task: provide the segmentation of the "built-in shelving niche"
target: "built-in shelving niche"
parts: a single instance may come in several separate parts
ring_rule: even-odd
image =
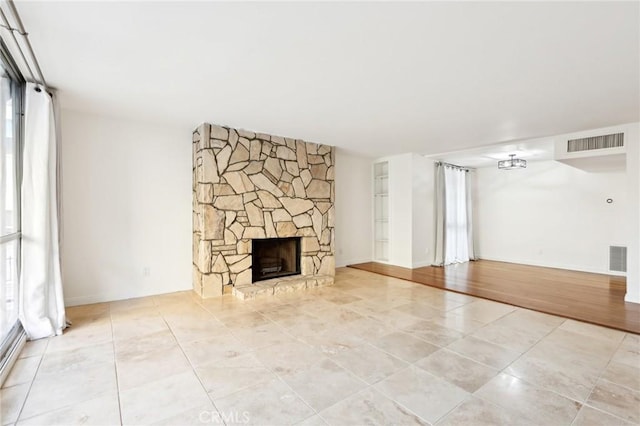
[[[374,164],[374,254],[375,260],[382,261],[388,261],[389,257],[389,165],[387,161]]]

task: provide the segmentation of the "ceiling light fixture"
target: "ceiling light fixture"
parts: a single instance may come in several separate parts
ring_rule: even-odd
[[[498,161],[498,168],[503,170],[507,170],[523,168],[527,168],[527,161],[522,159],[515,158],[515,154],[510,154],[508,160],[504,160]]]

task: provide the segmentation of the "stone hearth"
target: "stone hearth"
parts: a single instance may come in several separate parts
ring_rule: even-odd
[[[268,296],[297,291],[315,287],[334,284],[334,276],[322,275],[315,275],[313,276],[294,276],[261,281],[257,282],[252,285],[241,286],[233,288],[233,294],[237,297],[244,300],[264,296]]]
[[[335,152],[334,147],[203,123],[193,132],[193,289],[202,297],[222,296],[225,286],[233,286],[233,292],[241,298],[297,290],[313,286],[332,284],[335,273],[334,242],[334,207],[335,191],[334,172]],[[252,283],[252,239],[301,237],[300,275]]]

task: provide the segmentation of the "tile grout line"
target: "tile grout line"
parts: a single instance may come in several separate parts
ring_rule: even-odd
[[[36,373],[31,381],[31,384],[28,392],[30,393],[38,371],[39,371],[44,360],[45,355],[47,355],[52,339],[57,338],[62,338],[63,334],[46,337],[46,341],[45,348],[42,353],[40,357],[41,357]],[[68,408],[73,406],[74,404],[70,403],[71,404],[65,404],[56,408],[50,409],[46,411],[35,414],[27,418],[23,419],[24,420],[31,419],[43,415]],[[61,353],[70,352],[80,349],[80,347],[74,348],[68,349],[58,349],[50,354],[57,354]],[[26,403],[27,398],[25,396],[25,400],[23,401],[23,405],[20,411],[20,416],[23,410]],[[75,404],[84,402],[87,400],[83,400],[75,402]],[[110,342],[106,341],[98,344],[107,344]],[[36,341],[45,339],[43,338]],[[93,344],[92,346],[97,344]]]
[[[375,388],[373,384],[368,386],[329,406],[324,408],[322,411],[317,414],[325,423],[330,424],[324,417],[322,417],[321,413],[343,402],[347,399],[353,396],[357,395],[366,391],[366,390],[370,390],[379,394],[393,403],[403,408],[416,417],[424,421],[431,426],[431,423],[400,402],[392,398],[385,393]],[[397,371],[399,372],[407,368],[408,366]]]
[[[497,369],[493,366],[489,366],[473,359],[464,354],[459,353],[453,349],[449,349],[447,345],[444,349],[452,351],[457,354],[470,360],[494,369],[498,371],[494,378],[501,374],[506,374],[515,377],[530,386],[548,391],[566,399],[578,402],[583,406],[587,403],[582,403],[552,390],[533,384],[522,378],[508,373],[505,370],[522,358],[547,337],[565,323],[567,319],[563,319],[563,321],[551,329],[534,344],[527,349],[511,362],[501,369]],[[514,352],[513,350],[473,335],[474,332],[467,334],[463,339],[469,336],[474,337],[474,338]],[[478,398],[484,401],[502,409],[507,408],[486,400],[480,396],[476,395],[476,393],[480,388],[474,392],[469,394],[473,397]],[[514,310],[499,318],[486,324],[476,331],[493,324],[496,321],[514,313],[518,310]],[[450,411],[445,415],[438,419],[436,423],[442,420],[448,415],[456,409]],[[574,422],[578,413],[578,411],[572,420],[572,424]],[[459,404],[456,408],[463,404],[466,400]],[[529,310],[525,308],[517,308],[520,309]]]
[[[565,318],[563,321],[549,331],[534,344],[531,346],[512,361],[506,365],[502,369],[498,369],[498,373],[495,377],[499,376],[501,374],[505,374],[515,378],[534,388],[544,390],[559,396],[568,400],[578,402],[554,391],[531,383],[524,379],[508,373],[506,371],[510,366],[514,364],[532,350],[536,346],[539,344],[547,337],[560,327],[566,320]],[[508,407],[504,407],[501,405],[487,400],[481,396],[476,394],[480,389],[486,385],[486,383],[471,394],[473,396],[487,403],[489,403],[504,410],[510,409]],[[481,338],[473,336],[471,336],[477,339],[514,352],[513,350]],[[529,419],[529,418],[523,415],[523,417]],[[487,326],[492,323],[484,325]],[[575,419],[575,415],[573,421]]]
[[[394,326],[390,326],[394,331],[392,332],[400,332],[421,341],[432,345],[438,348],[434,352],[413,362],[409,362],[404,360],[401,361],[407,362],[407,366],[393,373],[393,375],[412,366],[421,370],[425,371],[415,364],[418,362],[429,357],[434,353],[446,348],[446,346],[442,346],[434,343],[412,333],[406,329],[401,328]],[[462,389],[467,394],[466,398],[446,413],[437,419],[433,424],[437,423],[443,419],[470,398],[473,394]],[[380,393],[390,399],[390,400],[404,408],[408,411],[412,413],[417,417],[425,421],[430,424],[427,420],[418,415],[395,399],[384,393]],[[418,320],[425,321],[446,329],[451,329],[450,328],[432,322],[433,318],[426,319],[407,313],[407,315],[414,317]],[[429,308],[437,310],[440,314],[445,315],[448,313],[453,313],[446,310],[442,310],[430,304]],[[474,332],[467,333],[453,329],[452,330],[460,332],[463,336],[455,341],[460,340],[472,334]],[[450,383],[445,379],[429,372],[425,373],[431,374],[435,377],[448,383]],[[390,354],[383,349],[371,344],[376,348],[386,353],[395,357],[396,355]],[[457,307],[457,308],[469,305],[475,301],[473,300]],[[394,307],[389,309],[404,313],[406,313],[397,309],[399,307]],[[504,315],[499,318],[501,318],[514,312],[514,311],[508,312]],[[463,355],[460,355],[474,362],[478,362]],[[377,391],[373,385],[369,386]],[[386,378],[376,382],[378,383],[386,379]],[[365,316],[377,320],[375,317],[371,317]],[[493,366],[492,369],[497,370]],[[382,320],[381,323],[385,324]],[[481,365],[485,364],[479,363]],[[488,323],[484,325],[490,324]]]
[[[503,372],[507,368],[516,362],[526,354],[565,322],[564,321],[553,328],[532,345],[523,352],[513,349],[507,347],[497,343],[491,341],[481,337],[476,336],[473,334],[487,326],[492,325],[492,323],[487,323],[482,327],[467,335],[464,338],[470,337],[511,352],[518,353],[520,354],[510,362],[503,368],[498,368],[481,362],[479,361],[475,361],[481,364],[499,370],[499,372]],[[466,356],[449,347],[451,345],[447,345],[447,348],[452,351],[458,353],[463,356]],[[450,343],[452,344],[456,342]]]
[[[623,426],[627,425],[631,426],[635,424],[632,421],[625,419],[615,414],[609,412],[600,408],[592,406],[588,404],[583,405],[587,407],[604,414],[615,418],[616,419],[625,422]],[[574,425],[576,420],[577,420],[577,415],[576,417],[570,425]]]
[[[397,404],[405,409],[420,419],[424,420],[428,425],[434,425],[438,421],[432,423],[426,419],[419,415],[413,410],[408,407],[396,399],[391,395],[387,393],[382,390],[379,390],[373,386],[370,386],[373,390],[379,393],[391,401]],[[411,364],[397,371],[394,375],[403,371],[407,370],[414,365]],[[428,373],[439,379],[438,377],[432,374],[427,372]]]
[[[22,403],[20,409],[17,414],[14,424],[17,424],[21,419],[22,414],[32,389],[38,373],[42,364],[45,355],[49,345],[49,339],[52,337],[47,337],[47,342],[43,351],[40,356],[40,359],[34,375],[29,382],[29,387]],[[39,415],[39,414],[32,416],[33,417]],[[40,413],[43,414],[45,413]]]
[[[625,389],[634,393],[640,393],[640,389],[629,388],[631,387],[618,383],[606,378],[600,377],[599,380],[604,381],[606,382]],[[606,368],[603,371],[604,374],[604,371]],[[595,389],[595,384],[594,387]]]
[[[275,377],[271,380],[278,380],[288,388],[294,395],[314,412],[317,416],[319,412],[315,409],[279,375],[269,366],[264,364],[261,360],[256,358],[261,365]],[[293,338],[295,342],[303,344],[311,349],[316,350],[305,342],[301,341],[295,336],[289,333],[288,330],[283,327],[267,316],[257,311],[252,311],[257,313],[270,323],[275,325],[286,335]],[[254,384],[237,390],[221,398],[224,398],[257,385]],[[229,330],[232,335],[240,341],[241,341],[231,328],[224,326],[230,329]],[[277,345],[269,345],[262,347],[262,349]],[[288,302],[279,306],[289,305]],[[248,352],[251,353],[255,352],[255,349]]]
[[[447,346],[441,347],[436,346],[439,348],[429,355],[414,362],[411,365],[434,376],[439,378],[444,381],[453,385],[458,386],[450,382],[445,378],[437,375],[415,364],[425,359],[430,358],[434,354],[440,351],[445,350],[450,352],[456,355],[478,364],[482,366],[487,367],[497,372],[490,380],[499,375],[503,370],[485,364],[471,358],[464,354],[461,354],[451,349],[449,350]],[[467,397],[450,410],[435,421],[434,426],[440,422],[462,405],[466,402],[473,398],[480,398],[475,395],[475,390],[474,392],[470,392],[465,389],[460,388],[468,394]],[[464,338],[471,335],[471,332],[463,337]],[[504,409],[494,403],[493,405],[502,409]]]
[[[114,369],[116,385],[116,391],[117,395],[120,425],[124,425],[123,418],[123,413],[121,399],[121,394],[120,389],[116,351],[115,335],[114,331],[113,318],[111,307],[111,303],[109,303],[109,317],[110,327],[112,335],[112,341],[113,357]]]
[[[296,424],[300,423],[305,420],[316,415],[323,419],[319,413],[323,410],[318,411],[313,407],[278,374],[269,366],[264,364],[259,358],[258,362],[272,374],[282,383],[301,401],[311,409],[314,413],[313,415],[301,420],[301,422],[297,422]],[[321,355],[326,360],[333,361],[326,354],[321,351],[319,351],[314,347],[290,333],[288,329],[284,327],[268,316],[260,312],[257,312],[263,317],[272,324],[276,325],[282,333],[294,339],[295,342],[302,344]],[[284,303],[278,307],[286,305],[296,307],[288,303]],[[264,348],[273,346],[277,345],[271,345],[263,347]],[[232,329],[231,332],[237,338]],[[242,389],[243,390],[252,386],[249,386]],[[239,390],[228,395],[241,391]],[[358,379],[357,376],[353,376]],[[353,375],[350,371],[349,373]],[[254,352],[255,350],[250,351]]]
[[[607,362],[605,366],[600,372],[591,389],[583,405],[587,404],[601,379],[607,381],[606,379],[602,379],[602,377],[611,363],[616,354],[621,347],[623,343],[626,338],[628,333],[625,332],[624,336],[620,341],[616,348],[612,353]],[[618,416],[603,409],[599,410],[614,416],[614,417],[618,417]],[[591,407],[591,405],[587,406]]]
[[[352,372],[328,356],[322,351],[311,345],[290,332],[288,328],[284,327],[269,316],[257,311],[253,311],[258,313],[272,324],[273,324],[283,333],[294,339],[295,342],[302,344],[311,349],[329,361],[337,365],[350,375],[365,385],[365,387],[344,397],[327,407],[326,407],[319,411],[314,408],[279,375],[272,369],[259,360],[258,361],[282,383],[289,389],[305,404],[315,413],[311,416],[307,417],[307,419],[317,415],[319,417],[326,422],[326,421],[320,414],[320,412],[340,403],[356,394],[373,387],[374,386],[363,380]],[[326,308],[339,308],[343,305],[332,303],[336,306],[328,307]],[[406,407],[395,400],[391,399],[393,401],[413,413],[413,412]],[[232,394],[256,385],[252,385],[231,393]],[[284,303],[278,306],[282,307],[284,305],[296,307],[288,303]],[[230,329],[231,332],[237,339],[237,335],[235,334],[233,329]],[[370,344],[368,341],[363,341],[361,345]],[[414,413],[418,418],[423,418],[416,414]],[[367,318],[364,315],[363,318]]]
[[[191,367],[191,371],[194,375],[200,384],[208,399],[218,414],[222,414],[202,381],[196,370],[196,367],[191,360],[184,350],[181,342],[175,334],[173,329],[165,317],[165,313],[160,309],[159,310],[160,316],[167,327],[169,331],[175,340],[177,345],[180,349],[181,352]],[[221,323],[223,327],[228,329],[228,327],[217,318],[214,314],[209,311],[202,305],[196,301],[196,304],[200,305],[204,310]],[[220,415],[220,421],[225,425],[227,425],[224,416]],[[196,342],[197,340],[191,340]]]
[[[444,419],[463,404],[468,401],[475,396],[475,392],[470,392],[453,383],[449,381],[444,377],[435,374],[415,364],[425,359],[430,358],[434,354],[442,350],[447,350],[461,357],[483,366],[490,368],[498,372],[492,377],[487,382],[491,380],[498,375],[499,375],[502,370],[500,370],[494,367],[488,366],[473,359],[467,356],[456,352],[446,347],[439,347],[439,349],[431,354],[412,363],[411,365],[435,377],[461,389],[467,394],[466,398],[459,403],[454,407],[444,414],[433,423],[435,425]],[[481,387],[485,385],[483,384]]]
[[[383,392],[377,390],[374,386],[379,383],[396,374],[411,367],[412,366],[426,372],[443,381],[459,388],[459,386],[449,382],[445,379],[423,369],[415,364],[424,359],[428,358],[435,353],[445,348],[445,347],[417,336],[406,329],[402,329],[394,326],[389,326],[396,331],[387,334],[400,332],[421,341],[432,345],[437,348],[434,352],[413,362],[410,362],[400,358],[395,355],[390,353],[368,341],[364,342],[369,345],[389,355],[406,363],[406,366],[368,386],[368,387],[386,397],[391,401],[402,407],[412,414],[430,424],[431,423],[400,402]],[[444,418],[472,396],[473,394],[461,388],[467,394],[466,398],[446,413],[436,420],[434,424],[438,422]],[[425,319],[409,313],[405,314],[414,317],[418,320],[432,323],[432,318]],[[435,310],[442,314],[446,314],[447,310],[442,310],[432,305],[428,307]],[[387,310],[389,311],[393,310],[399,312],[406,313],[397,309],[397,308],[404,305],[400,305]],[[465,337],[470,334],[453,329],[450,330],[460,332]],[[457,307],[461,307],[473,303],[473,300]],[[376,318],[366,315],[365,318],[370,318],[378,321]],[[434,323],[432,324],[447,329],[451,329]],[[409,298],[408,304],[412,302]],[[505,314],[508,315],[514,311]],[[368,299],[361,299],[366,301]],[[383,325],[384,322],[380,321]]]
[[[475,397],[475,395],[471,393],[468,394],[466,398],[459,403],[454,407],[440,417],[440,418],[436,419],[433,425],[436,425],[444,420],[451,414],[468,401]]]

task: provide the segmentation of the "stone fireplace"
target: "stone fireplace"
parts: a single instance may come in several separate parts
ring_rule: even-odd
[[[193,289],[202,297],[220,296],[228,289],[241,298],[301,289],[313,286],[332,284],[335,273],[334,242],[334,209],[335,189],[334,174],[335,152],[334,147],[203,123],[193,133],[192,145],[193,151]],[[284,245],[275,249],[276,238]]]

